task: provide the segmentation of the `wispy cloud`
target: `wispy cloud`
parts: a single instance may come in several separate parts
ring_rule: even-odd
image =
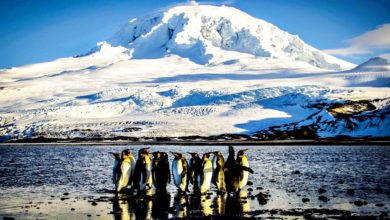
[[[390,60],[390,53],[387,53],[379,55],[380,57],[385,58]]]
[[[385,50],[390,49],[390,23],[387,23],[380,26],[373,30],[366,32],[363,34],[353,38],[346,41],[349,46],[344,48],[328,49],[323,52],[335,55],[350,56],[368,54],[375,52],[375,50]]]
[[[236,0],[224,0],[220,1],[216,0],[218,1],[199,1],[199,2],[197,1],[198,4],[203,4],[218,5],[231,5],[236,3]]]
[[[224,5],[231,5],[235,3],[237,1],[235,0],[226,0],[221,3]]]
[[[202,5],[215,5],[219,6],[224,5],[232,5],[236,3],[236,0],[231,0],[213,1],[201,1],[187,0],[186,2],[176,3],[170,4],[164,7],[162,7],[156,10],[158,12],[164,11],[170,8],[177,6],[181,6],[197,4]]]

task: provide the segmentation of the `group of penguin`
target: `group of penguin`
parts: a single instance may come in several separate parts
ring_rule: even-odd
[[[220,151],[204,153],[202,159],[198,153],[188,153],[192,156],[188,164],[184,154],[175,152],[171,152],[174,157],[171,168],[172,170],[174,184],[178,189],[180,193],[187,193],[190,182],[193,186],[194,191],[203,194],[211,188],[211,184],[214,184],[219,192],[237,193],[247,184],[249,174],[254,172],[249,166],[249,162],[245,154],[246,149],[238,151],[236,159],[235,156],[235,151],[233,147],[229,145],[229,155],[226,161]],[[157,191],[166,190],[167,184],[171,182],[171,173],[168,155],[167,153],[158,151],[152,153],[154,159],[152,159],[147,147],[139,149],[137,161],[134,157],[130,149],[123,150],[121,154],[111,153],[115,158],[113,169],[113,183],[115,184],[116,192],[120,192],[127,187],[138,190],[140,192],[151,189],[153,184]]]

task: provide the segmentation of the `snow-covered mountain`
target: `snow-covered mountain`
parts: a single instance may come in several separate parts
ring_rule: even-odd
[[[296,61],[301,61],[319,68],[335,70],[350,69],[353,65],[328,55],[306,44],[297,36],[292,35],[263,20],[257,19],[245,13],[234,8],[191,4],[193,5],[174,7],[165,11],[161,11],[139,18],[133,19],[111,38],[106,42],[113,46],[120,46],[129,49],[130,57],[139,59],[160,58],[172,54],[188,58],[192,61],[199,64],[218,64],[237,59],[237,52],[250,54],[257,57],[280,60],[281,62]]]
[[[244,134],[256,139],[275,138],[300,138],[333,137],[343,135],[354,137],[389,137],[390,72],[385,61],[376,59],[356,67],[352,64],[326,54],[306,44],[296,36],[291,35],[271,24],[230,7],[191,4],[178,6],[153,13],[144,17],[133,19],[118,32],[85,55],[18,67],[0,71],[0,139],[4,141],[29,138],[88,139],[107,139],[123,137],[141,138],[156,137],[213,136],[218,139],[221,134]]]

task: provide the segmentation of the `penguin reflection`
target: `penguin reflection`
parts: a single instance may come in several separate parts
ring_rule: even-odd
[[[240,202],[241,206],[241,209],[244,214],[250,212],[250,199],[248,199],[248,195],[246,191],[245,190],[241,190],[239,193]]]
[[[201,210],[201,195],[198,193],[192,193],[194,194],[190,194],[188,199],[189,203],[188,208],[190,213],[191,212],[197,212]]]
[[[250,203],[248,199],[247,194],[245,191],[240,191],[237,195],[233,196],[229,194],[228,195],[226,199],[225,214],[225,215],[239,217],[243,217],[246,213],[250,212]]]
[[[204,217],[205,216],[209,216],[213,214],[212,203],[211,196],[206,194],[207,195],[201,195],[201,211]]]
[[[120,194],[114,198],[113,201],[113,207],[114,219],[117,220],[122,219],[120,220],[125,220],[136,219],[135,213],[133,208],[134,200],[133,202],[133,197],[124,197]]]
[[[216,198],[215,196],[214,199],[214,215],[224,215],[225,213],[226,196],[226,194],[217,194]]]
[[[204,216],[209,216],[213,215],[213,207],[212,203],[213,201],[210,195],[213,193],[201,194],[199,192],[197,193],[196,193],[189,195],[189,199],[188,212],[193,213],[200,213]]]
[[[165,190],[157,190],[154,199],[154,204],[152,210],[152,217],[156,219],[168,219],[169,216],[168,215],[171,202],[171,197],[170,193]]]
[[[174,204],[176,212],[174,218],[187,218],[188,216],[188,212],[189,212],[188,208],[187,195],[180,192],[179,191],[176,195],[174,200]]]
[[[134,203],[134,207],[136,219],[152,219],[153,201],[153,193],[152,189],[147,189],[149,190],[144,191],[144,194],[137,197],[137,201]]]

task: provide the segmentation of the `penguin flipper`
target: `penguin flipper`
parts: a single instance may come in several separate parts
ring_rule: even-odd
[[[166,167],[167,173],[168,183],[171,183],[171,173],[170,168],[168,160],[166,163]]]
[[[152,172],[151,170],[152,174],[152,179],[155,184],[156,180],[156,168],[154,165],[152,168]]]
[[[252,174],[255,172],[250,168],[245,166],[241,166],[241,168],[242,170],[250,172]]]
[[[148,173],[146,169],[142,169],[142,175],[141,173],[142,177],[142,183],[145,184],[147,182],[148,178]]]

